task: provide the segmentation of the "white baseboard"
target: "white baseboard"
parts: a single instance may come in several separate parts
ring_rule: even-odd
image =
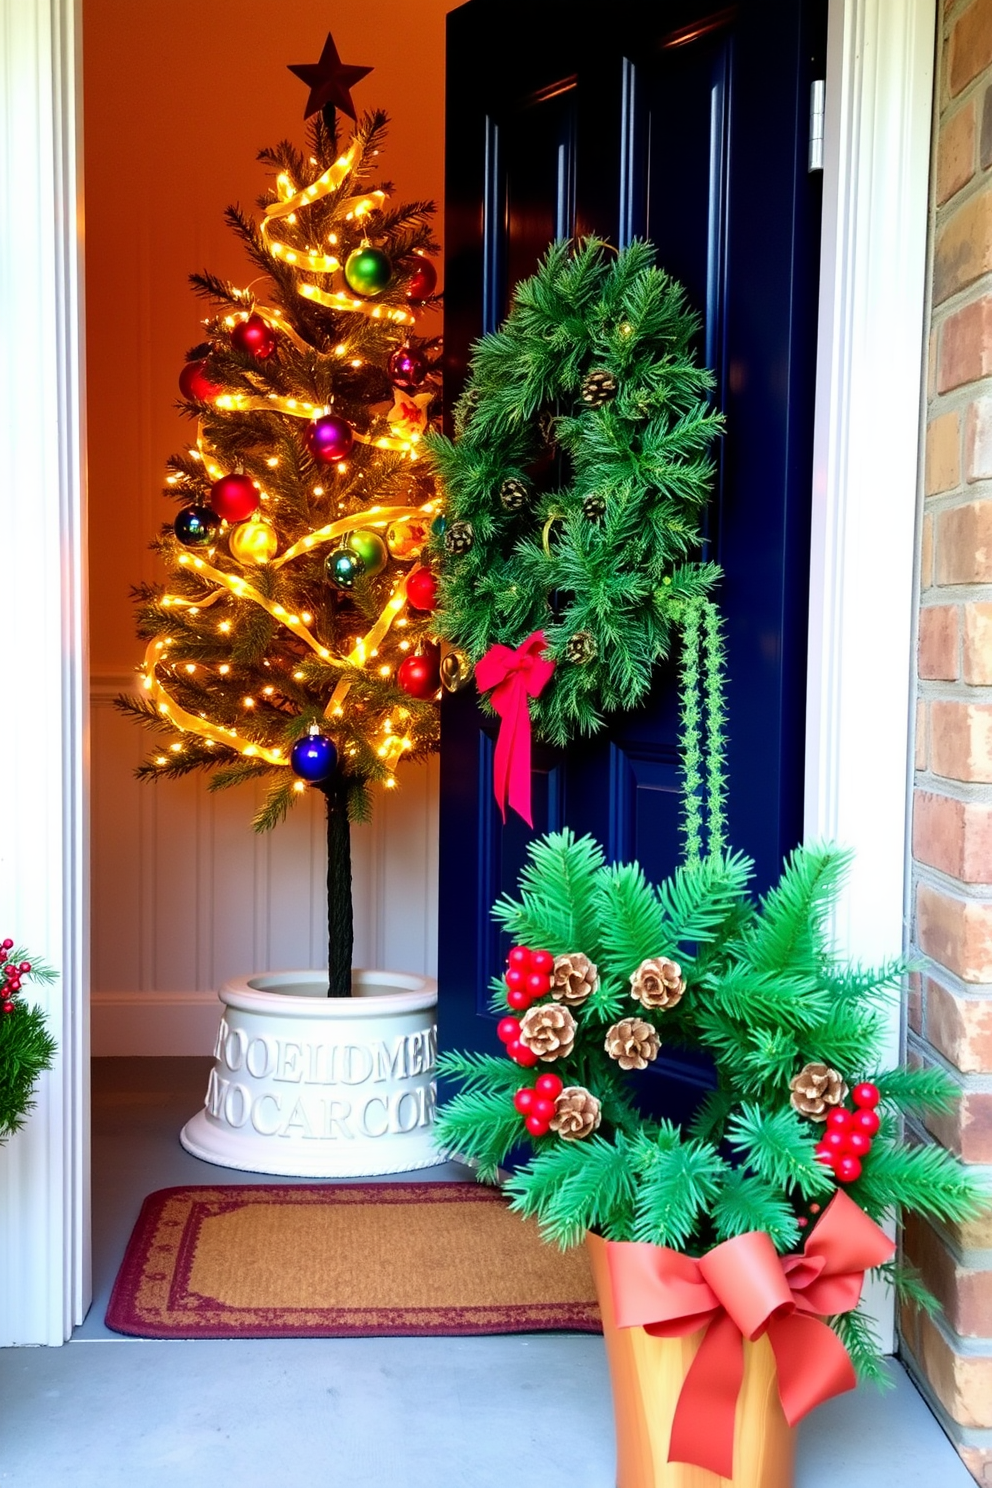
[[[93,1056],[165,1056],[210,1055],[214,1047],[222,1006],[215,992],[94,992],[91,998],[91,1047]]]

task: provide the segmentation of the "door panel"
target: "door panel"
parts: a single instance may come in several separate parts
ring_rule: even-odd
[[[705,547],[726,573],[718,597],[727,624],[731,840],[755,858],[757,888],[766,888],[801,831],[805,645],[820,182],[806,168],[809,86],[822,71],[827,0],[744,0],[732,7],[616,0],[610,7],[560,0],[472,0],[448,17],[446,240],[446,397],[450,406],[461,389],[472,341],[500,324],[516,281],[532,272],[552,237],[596,232],[618,246],[645,234],[657,245],[659,263],[682,282],[701,319],[699,351],[716,375],[715,399],[727,417]],[[445,699],[442,711],[440,1029],[444,1044],[494,1048],[487,988],[507,949],[488,918],[493,898],[514,886],[531,833],[515,816],[503,827],[492,798],[491,759],[495,730],[469,690]],[[674,664],[660,666],[648,706],[615,720],[604,733],[563,753],[535,750],[535,833],[569,824],[602,840],[612,861],[637,857],[652,878],[670,873],[679,858],[677,714]],[[664,1071],[665,1103],[674,1113],[694,1101],[707,1078],[705,1063],[672,1058]]]

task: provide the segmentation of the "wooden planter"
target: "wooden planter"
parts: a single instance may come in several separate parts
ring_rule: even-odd
[[[774,1357],[767,1337],[745,1345],[745,1372],[736,1412],[733,1479],[728,1480],[698,1466],[668,1462],[669,1437],[676,1405],[687,1370],[703,1337],[703,1330],[682,1338],[667,1339],[650,1336],[642,1327],[616,1327],[604,1240],[590,1234],[587,1243],[596,1284],[611,1375],[617,1442],[616,1488],[728,1488],[792,1488],[795,1434],[786,1421],[778,1395]]]

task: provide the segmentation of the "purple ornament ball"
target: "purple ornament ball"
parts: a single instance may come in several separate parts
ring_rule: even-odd
[[[346,459],[351,452],[354,442],[354,431],[346,419],[329,413],[317,419],[309,425],[306,434],[307,447],[315,460],[327,464],[335,463]]]

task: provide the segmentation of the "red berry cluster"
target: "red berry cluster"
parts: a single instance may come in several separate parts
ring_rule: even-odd
[[[563,1081],[554,1073],[544,1073],[538,1077],[533,1087],[522,1087],[516,1091],[513,1102],[516,1109],[524,1118],[524,1123],[531,1136],[541,1136],[547,1133],[556,1109],[556,1101],[563,1089]]]
[[[867,1081],[856,1086],[851,1094],[856,1110],[852,1112],[844,1107],[836,1107],[827,1115],[825,1135],[814,1151],[817,1159],[825,1165],[831,1167],[840,1182],[849,1183],[856,1181],[861,1176],[863,1159],[870,1152],[873,1139],[880,1127],[880,1120],[876,1110],[880,1097],[878,1087]]]
[[[532,1002],[548,994],[551,988],[551,974],[554,968],[555,957],[548,950],[534,950],[521,946],[514,946],[508,954],[508,967],[504,978],[507,989],[506,999],[509,1007],[516,1011],[525,1011]]]
[[[497,1035],[506,1048],[508,1056],[523,1067],[531,1067],[538,1062],[538,1057],[520,1038],[520,1020],[511,1016],[502,1018],[497,1026]]]
[[[21,990],[21,977],[31,972],[31,964],[26,961],[16,964],[9,960],[9,954],[15,943],[8,936],[0,944],[0,963],[3,967],[3,983],[0,987],[0,1008],[5,1015],[15,1012],[16,1005],[12,998]]]

